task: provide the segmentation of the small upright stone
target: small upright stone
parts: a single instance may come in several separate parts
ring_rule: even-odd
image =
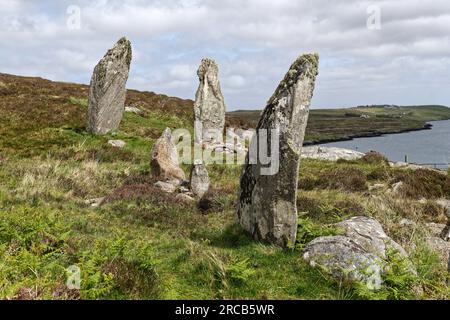
[[[250,233],[254,239],[264,241],[284,247],[295,244],[297,231],[298,217],[296,205],[300,156],[309,113],[309,107],[315,84],[315,80],[318,73],[318,62],[319,58],[317,54],[307,54],[300,57],[293,63],[284,79],[279,85],[261,116],[250,150],[258,150],[257,144],[266,143],[269,148],[274,139],[272,130],[277,130],[279,138],[279,154],[272,154],[279,162],[278,170],[266,171],[267,166],[262,164],[263,159],[252,159],[248,153],[241,178],[237,213],[238,219],[243,229]]]
[[[208,142],[223,142],[223,138],[225,123],[225,116],[226,108],[223,96],[221,90],[218,76],[219,70],[217,63],[213,60],[209,59],[203,59],[197,73],[199,78],[200,83],[196,94],[194,106],[194,112],[196,124],[195,128],[196,140],[197,143]]]
[[[163,133],[161,137],[156,141],[153,147],[151,157],[151,168],[153,177],[158,180],[163,181],[178,182],[175,184],[178,184],[185,180],[185,174],[183,170],[179,167],[179,159],[177,149],[172,140],[171,130],[168,128],[166,128]]]
[[[108,51],[95,68],[91,80],[89,98],[88,116],[87,131],[93,134],[104,134],[117,130],[119,126],[123,116],[125,106],[124,105],[126,97],[126,83],[128,78],[132,55],[131,43],[125,38],[121,38],[113,48]]]
[[[209,175],[204,165],[202,164],[195,164],[192,168],[191,174],[190,178],[191,190],[196,197],[201,198],[208,192],[210,186],[210,182]]]

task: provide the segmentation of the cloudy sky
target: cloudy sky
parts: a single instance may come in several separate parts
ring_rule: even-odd
[[[0,0],[0,72],[43,77],[55,80],[88,83],[94,66],[107,50],[122,36],[126,36],[133,42],[134,58],[127,87],[193,99],[198,82],[196,70],[202,57],[213,57],[219,64],[223,91],[229,110],[241,108],[251,109],[262,108],[296,57],[304,52],[318,52],[322,58],[313,104],[315,108],[327,108],[365,104],[450,104],[450,1],[446,0],[361,0],[220,0],[181,0],[163,1],[141,0],[75,0],[65,1],[43,0]]]

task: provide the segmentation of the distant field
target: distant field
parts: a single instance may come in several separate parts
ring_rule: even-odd
[[[428,127],[427,123],[431,121],[450,119],[450,108],[444,106],[434,105],[426,105],[424,106],[369,106],[341,109],[327,109],[311,110],[305,141],[308,144],[349,139],[356,137],[373,136],[389,133],[397,133],[407,131],[424,129]],[[251,127],[256,127],[261,111],[243,110],[228,113],[229,121],[232,124],[238,124]]]

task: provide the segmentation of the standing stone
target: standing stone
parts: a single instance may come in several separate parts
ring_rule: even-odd
[[[126,97],[126,83],[128,78],[132,55],[131,43],[125,38],[121,38],[113,48],[108,51],[95,68],[91,80],[90,86],[88,118],[87,130],[93,134],[105,134],[109,132],[117,130],[122,119],[124,110],[124,105]]]
[[[226,108],[223,95],[222,94],[218,77],[219,69],[215,61],[210,59],[203,59],[197,73],[199,78],[200,84],[196,94],[194,106],[194,112],[196,124],[195,128],[196,140],[197,143],[208,142],[222,142],[225,124],[225,116]],[[202,138],[199,137],[201,132]]]
[[[237,214],[240,223],[244,229],[252,235],[254,239],[286,247],[295,243],[297,230],[298,218],[296,205],[300,155],[309,113],[309,107],[315,84],[315,80],[318,73],[318,62],[319,58],[317,54],[307,54],[300,57],[295,61],[271,98],[260,119],[251,149],[264,138],[259,130],[267,129],[267,145],[271,147],[271,129],[279,130],[279,170],[271,175],[262,175],[262,169],[267,167],[261,164],[260,159],[251,164],[247,155],[240,183],[239,198]]]
[[[205,166],[202,164],[194,164],[193,168],[192,169],[190,178],[191,190],[196,197],[201,198],[208,192],[210,185],[210,181],[208,173]]]
[[[155,143],[152,150],[151,161],[151,168],[153,177],[161,181],[167,181],[174,182],[178,184],[185,180],[185,174],[183,170],[179,167],[179,159],[177,149],[175,145],[172,140],[171,130],[168,128],[166,128],[161,136]]]

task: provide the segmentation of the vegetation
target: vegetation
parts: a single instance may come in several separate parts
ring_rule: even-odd
[[[344,140],[358,137],[373,136],[389,133],[398,133],[406,131],[425,129],[429,127],[428,122],[438,120],[445,120],[450,119],[450,108],[442,106],[433,106],[371,106],[340,109],[327,109],[319,110],[315,109],[311,110],[305,140],[306,144]],[[249,111],[242,110],[228,113],[228,122],[232,125],[239,125],[245,127],[256,127],[260,115],[260,111]]]
[[[129,92],[127,104],[134,104],[146,112],[141,116],[127,113],[119,131],[114,137],[126,141],[126,147],[122,150],[107,146],[107,140],[114,136],[94,137],[85,133],[86,87],[69,84],[58,84],[43,80],[0,75],[0,257],[0,298],[13,299],[320,299],[361,299],[448,298],[447,273],[423,240],[424,228],[411,232],[399,227],[398,222],[404,217],[421,223],[442,221],[445,213],[438,210],[430,214],[429,207],[414,200],[420,196],[429,197],[427,190],[415,187],[422,182],[422,174],[403,169],[392,169],[377,157],[349,162],[303,161],[298,193],[299,221],[299,240],[295,247],[288,251],[252,241],[235,222],[235,199],[241,167],[214,165],[208,167],[214,188],[201,205],[181,202],[173,196],[154,189],[149,172],[149,152],[154,141],[165,127],[191,126],[191,105],[182,100],[149,93]],[[375,292],[337,282],[302,261],[300,250],[313,237],[340,233],[331,224],[356,215],[370,215],[382,222],[389,234],[412,254],[418,277],[405,276],[401,261],[392,256],[393,271],[387,274],[382,290]],[[403,179],[406,190],[410,187],[415,191],[405,193],[409,198],[404,200],[367,188],[376,183],[393,183]],[[81,272],[81,290],[69,290],[66,284],[69,266],[78,266]],[[438,184],[445,193],[448,179],[434,177],[433,184]],[[106,196],[101,207],[93,207],[90,200]]]

